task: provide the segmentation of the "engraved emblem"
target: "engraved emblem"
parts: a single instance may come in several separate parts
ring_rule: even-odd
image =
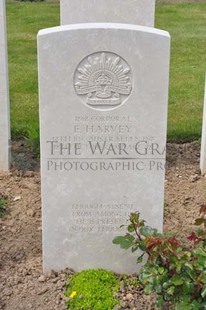
[[[132,89],[131,78],[131,71],[129,66],[124,59],[117,55],[113,53],[109,52],[99,52],[89,55],[81,61],[76,70],[74,76],[74,85],[76,92],[87,105],[93,108],[101,110],[105,110],[112,109],[121,105],[127,99],[130,94]]]

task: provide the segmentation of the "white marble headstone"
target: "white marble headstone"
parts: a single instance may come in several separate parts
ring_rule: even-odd
[[[10,165],[10,127],[9,102],[8,79],[8,73],[7,46],[6,23],[5,0],[0,0],[0,171],[3,170],[5,171],[9,169]]]
[[[61,25],[81,23],[111,22],[116,23],[126,23],[154,27],[155,5],[155,0],[86,0],[60,0],[60,7]]]
[[[168,88],[170,45],[170,38],[167,32],[151,28],[122,24],[78,24],[41,30],[38,35],[39,95],[40,105],[42,199],[43,209],[43,253],[44,271],[61,269],[69,266],[77,271],[90,268],[106,268],[121,273],[136,272],[136,255],[125,252],[111,243],[114,237],[124,233],[119,225],[126,224],[130,213],[138,210],[149,225],[162,230],[163,218],[165,146],[166,141]]]
[[[203,115],[202,132],[201,146],[200,163],[200,167],[202,175],[206,174],[206,77],[205,80],[205,89],[204,102]]]

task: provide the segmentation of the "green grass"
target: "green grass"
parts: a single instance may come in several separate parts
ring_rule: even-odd
[[[37,61],[37,49],[36,38],[37,34],[40,29],[59,25],[59,4],[55,3],[31,2],[9,2],[7,5],[7,19],[8,41],[9,63],[10,94],[11,114],[11,130],[13,139],[20,138],[27,136],[36,129],[38,129],[38,84]]]
[[[162,3],[157,5],[156,14],[156,27],[162,29],[169,31],[171,35],[171,62],[170,79],[169,102],[168,137],[171,140],[180,141],[197,140],[201,137],[202,113],[204,90],[204,81],[206,69],[206,3],[182,3],[176,4]]]
[[[5,198],[2,198],[0,195],[0,218],[1,218],[7,214],[8,213],[7,202]]]
[[[171,63],[170,82],[169,105],[168,138],[171,140],[180,141],[196,140],[200,138],[201,134],[202,111],[204,88],[204,77],[206,69],[206,3],[158,3],[156,6],[156,27],[170,32],[172,38],[171,51]],[[59,3],[31,2],[19,2],[9,0],[7,4],[7,18],[9,61],[10,90],[11,110],[11,122],[12,138],[15,139],[27,136],[38,130],[38,92],[37,69],[36,44],[36,36],[39,29],[55,26],[59,25]]]

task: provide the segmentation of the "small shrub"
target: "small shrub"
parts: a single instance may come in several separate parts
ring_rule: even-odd
[[[113,273],[105,270],[100,269],[98,270],[86,270],[69,277],[69,280],[66,286],[65,296],[70,299],[66,302],[66,306],[71,310],[112,310],[119,301],[114,295],[119,289],[119,281]]]
[[[123,236],[116,237],[113,241],[114,244],[119,244],[121,248],[126,249],[131,248],[132,253],[139,249],[143,251],[137,259],[137,263],[142,263],[144,255],[147,257],[147,261],[140,271],[139,278],[144,287],[144,292],[147,294],[156,293],[158,297],[156,301],[157,306],[161,307],[170,302],[172,309],[179,310],[202,310],[206,309],[206,205],[203,205],[200,210],[200,217],[196,220],[195,225],[204,225],[204,229],[198,229],[190,234],[188,238],[189,245],[186,246],[186,241],[177,239],[174,235],[164,235],[158,232],[157,230],[145,225],[145,221],[140,219],[140,215],[138,212],[130,214],[130,223],[127,229],[128,232]]]

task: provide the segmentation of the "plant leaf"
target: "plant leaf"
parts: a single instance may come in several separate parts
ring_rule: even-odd
[[[134,226],[131,224],[130,224],[127,229],[129,233],[130,231],[130,233],[134,232]]]
[[[204,298],[206,295],[206,286],[205,284],[201,292],[201,296]]]
[[[153,291],[153,285],[146,285],[144,289],[145,294],[150,295]]]
[[[143,236],[147,237],[149,236],[153,236],[157,233],[157,229],[154,229],[149,226],[143,226],[141,227],[140,228],[140,232]]]
[[[142,263],[144,254],[143,254],[137,258],[137,264]]]
[[[203,218],[199,218],[195,220],[195,225],[200,225],[204,223],[205,221],[205,219]]]
[[[136,245],[132,246],[132,253],[133,253],[139,248],[139,244],[134,244]]]
[[[135,237],[129,234],[128,234],[124,236],[118,236],[113,239],[113,243],[115,244],[119,244],[122,249],[127,249],[133,245],[133,240],[134,242]]]

